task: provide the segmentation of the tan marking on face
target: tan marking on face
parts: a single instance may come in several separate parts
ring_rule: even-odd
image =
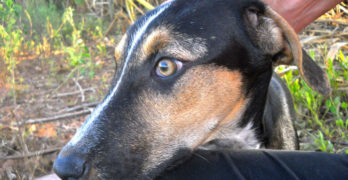
[[[236,72],[232,72],[228,70],[223,68],[219,68],[215,69],[209,67],[202,72],[190,77],[185,81],[188,81],[187,87],[180,87],[179,93],[176,96],[174,103],[176,104],[172,111],[173,114],[180,114],[185,112],[183,119],[190,119],[182,121],[180,118],[176,118],[175,125],[179,131],[181,128],[186,127],[192,125],[192,121],[189,120],[191,119],[196,123],[202,123],[205,119],[209,119],[209,118],[202,117],[202,115],[207,116],[215,115],[211,118],[214,118],[222,115],[227,113],[232,110],[231,106],[235,106],[239,99],[241,95],[241,89],[240,91],[241,83],[241,77],[240,73]],[[196,117],[190,118],[189,114],[193,112],[197,112]],[[213,72],[206,72],[210,70]],[[207,81],[205,80],[210,79]]]
[[[234,121],[239,122],[233,116],[241,113],[243,109],[245,101],[245,96],[242,90],[242,76],[240,72],[236,71],[231,71],[226,68],[210,65],[200,65],[189,70],[181,77],[177,81],[168,94],[164,93],[145,92],[140,98],[138,108],[144,121],[148,123],[151,128],[150,132],[152,147],[151,154],[147,161],[154,163],[162,162],[166,155],[171,156],[169,151],[174,151],[178,148],[185,147],[193,149],[205,142],[207,138],[211,137],[222,126],[228,123],[234,123],[228,121]],[[150,169],[149,166],[144,169]]]
[[[242,113],[245,112],[242,110],[244,110],[247,103],[246,102],[247,100],[242,95],[233,107],[231,107],[232,109],[228,115],[220,121],[214,130],[207,134],[206,138],[203,139],[195,145],[193,149],[195,149],[199,146],[208,142],[220,136],[219,132],[220,133],[223,133],[224,129],[222,129],[226,126],[231,129],[237,125],[236,123],[239,122],[238,119],[241,118]]]
[[[116,60],[116,61],[118,64],[125,48],[127,47],[125,47],[126,43],[127,35],[126,33],[122,38],[118,44],[115,49],[115,55],[114,53]]]
[[[170,41],[170,42],[165,50],[163,51],[179,59],[185,60],[188,61],[193,61],[204,56],[208,51],[205,40],[201,38],[197,37],[191,37],[187,35],[183,34],[175,33],[174,38],[175,36],[175,40]]]
[[[143,43],[142,52],[143,52],[145,57],[149,56],[149,55],[158,51],[167,45],[168,41],[171,39],[169,29],[162,27],[155,29],[146,39],[144,45]]]
[[[168,56],[178,59],[188,61],[192,61],[196,60],[201,57],[202,57],[207,53],[207,49],[205,41],[201,38],[195,37],[190,37],[189,35],[181,34],[172,30],[174,28],[167,26],[160,26],[154,30],[146,37],[142,46],[142,52],[139,57],[140,59],[144,59],[150,55],[150,54],[158,52],[162,52]]]

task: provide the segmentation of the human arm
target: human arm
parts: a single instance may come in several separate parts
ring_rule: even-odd
[[[297,33],[299,32],[308,25],[323,14],[331,9],[343,0],[262,0],[270,6],[288,21],[290,25],[294,28]]]

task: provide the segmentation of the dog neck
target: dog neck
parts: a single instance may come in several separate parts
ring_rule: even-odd
[[[251,85],[247,96],[249,100],[245,101],[243,110],[238,115],[231,119],[226,123],[222,125],[212,137],[208,139],[205,144],[199,147],[201,149],[217,150],[226,149],[258,149],[263,146],[264,138],[262,134],[264,130],[263,123],[263,117],[267,96],[268,88],[272,74],[272,72],[270,73],[263,74],[255,78]]]

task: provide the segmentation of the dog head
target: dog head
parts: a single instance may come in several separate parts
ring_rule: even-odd
[[[313,74],[313,68],[302,61],[302,52],[296,34],[280,16],[259,1],[248,0],[174,0],[165,3],[140,18],[126,33],[115,50],[115,55],[118,66],[110,91],[103,101],[85,121],[83,125],[60,153],[54,165],[55,172],[64,179],[85,178],[95,175],[107,179],[121,179],[152,178],[169,165],[189,154],[192,150],[222,134],[228,129],[247,141],[247,147],[254,148],[260,146],[253,135],[244,135],[242,130],[253,131],[253,124],[248,123],[251,118],[262,116],[264,101],[274,64],[286,64],[295,63],[299,68],[301,74],[313,88],[328,92],[327,84],[312,82],[312,79],[325,79],[324,73]]]

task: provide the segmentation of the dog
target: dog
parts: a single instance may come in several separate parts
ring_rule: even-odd
[[[54,163],[54,171],[63,179],[148,179],[153,179],[166,168],[174,165],[189,155],[196,149],[254,149],[265,148],[298,150],[298,142],[293,122],[296,118],[290,93],[278,76],[273,71],[274,66],[282,64],[294,64],[298,67],[299,73],[309,86],[325,95],[331,93],[328,79],[324,72],[303,52],[296,34],[286,21],[274,11],[259,0],[173,0],[166,2],[138,19],[129,29],[115,49],[116,62],[118,67],[109,92],[104,100],[96,108],[69,142],[61,151]]]

